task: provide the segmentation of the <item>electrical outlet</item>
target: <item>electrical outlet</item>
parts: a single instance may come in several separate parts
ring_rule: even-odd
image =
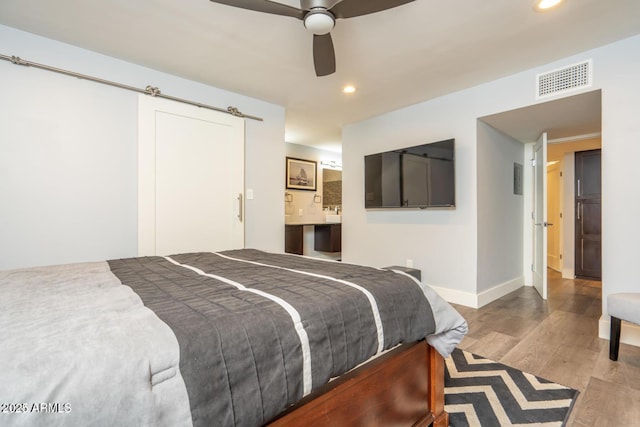
[[[411,259],[407,259],[406,262],[406,267],[409,268],[413,268],[413,260]]]
[[[298,212],[298,216],[303,216],[303,209],[299,209]]]

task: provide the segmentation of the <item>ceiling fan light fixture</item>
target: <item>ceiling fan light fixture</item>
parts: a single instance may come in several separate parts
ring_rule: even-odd
[[[312,10],[305,16],[304,21],[305,28],[310,31],[314,34],[319,35],[323,35],[328,33],[334,28],[335,24],[335,19],[332,14],[325,9],[321,8]]]

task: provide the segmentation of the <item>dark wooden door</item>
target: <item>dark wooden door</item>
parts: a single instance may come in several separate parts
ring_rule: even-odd
[[[575,153],[575,210],[576,214],[575,229],[575,277],[601,280],[601,149]]]

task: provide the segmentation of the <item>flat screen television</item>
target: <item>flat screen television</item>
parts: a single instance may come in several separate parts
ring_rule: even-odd
[[[365,208],[369,209],[380,208],[417,208],[422,209],[440,207],[455,207],[454,139],[441,141],[394,150],[365,156]]]

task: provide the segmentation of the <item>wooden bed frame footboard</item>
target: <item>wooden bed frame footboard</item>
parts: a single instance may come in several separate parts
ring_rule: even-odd
[[[440,354],[424,340],[416,343],[405,344],[331,382],[321,389],[313,393],[282,414],[268,425],[272,427],[315,426],[420,426],[448,427],[448,415],[444,410],[444,360]]]

